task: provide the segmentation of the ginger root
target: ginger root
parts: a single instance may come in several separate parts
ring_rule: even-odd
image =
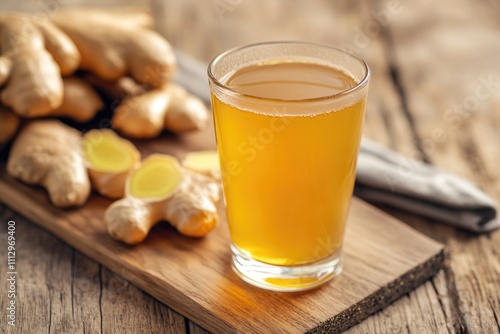
[[[128,244],[136,244],[144,240],[153,226],[162,220],[166,220],[182,234],[194,237],[202,237],[212,230],[217,224],[218,216],[215,204],[219,199],[219,185],[203,175],[184,170],[179,164],[175,158],[167,155],[155,154],[144,160],[136,169],[132,170],[127,179],[126,197],[113,203],[106,211],[105,220],[109,234],[114,238]]]
[[[51,201],[55,206],[63,208],[83,205],[87,200],[90,193],[90,183],[84,161],[81,152],[81,135],[78,131],[56,120],[38,120],[27,124],[21,131],[14,142],[7,161],[7,170],[8,174],[27,183],[41,185],[47,189]]]
[[[12,111],[4,107],[0,106],[0,146],[10,141],[14,137],[17,132],[21,122],[20,118]]]
[[[76,70],[79,63],[79,54],[73,42],[57,28],[49,22],[35,23],[29,15],[13,13],[1,13],[0,18],[0,86],[4,85],[1,92],[1,100],[4,105],[14,110],[21,117],[36,117],[48,115],[54,109],[59,107],[63,100],[63,86],[61,74],[69,74]]]
[[[217,151],[211,150],[205,151],[199,151],[191,152],[187,153],[182,161],[182,166],[192,171],[197,172],[212,178],[216,180],[221,180],[221,172],[219,159]]]
[[[92,186],[97,192],[104,196],[112,199],[116,199],[124,197],[126,179],[129,173],[140,161],[140,154],[136,147],[129,141],[118,136],[114,131],[107,129],[91,130],[84,135],[82,145],[85,158]]]
[[[130,11],[126,13],[122,12],[97,9],[68,9],[59,11],[51,17],[52,22],[70,37],[81,54],[81,62],[80,67],[89,71],[104,79],[113,81],[129,74],[139,83],[158,87],[170,81],[173,76],[176,66],[175,56],[169,43],[157,33],[147,28],[150,23],[144,21],[144,13],[139,13],[136,19],[131,19],[134,14]]]
[[[65,34],[52,23],[49,21],[45,20],[41,22],[34,22],[35,25],[44,37],[45,47],[52,56],[59,67],[62,76],[68,76],[74,73],[77,69],[80,63],[80,55],[75,45],[66,34]]]
[[[195,96],[190,94],[183,88],[175,83],[171,83],[162,87],[150,90],[139,84],[129,77],[124,77],[115,82],[106,81],[90,75],[86,75],[85,80],[102,90],[107,95],[114,99],[123,99],[116,108],[112,121],[112,127],[124,135],[133,138],[155,138],[165,129],[174,133],[178,133],[202,129],[209,123],[209,112],[201,100]]]
[[[174,83],[170,83],[169,85],[127,98],[115,109],[115,113],[112,119],[112,127],[127,136],[135,138],[152,138],[156,137],[165,129],[174,133],[178,133],[201,129],[205,127],[209,119],[208,112],[205,106],[201,100],[193,95],[189,94],[185,89]]]
[[[104,105],[98,94],[91,85],[83,80],[76,77],[63,78],[64,95],[62,105],[50,112],[47,116],[60,116],[67,117],[79,122],[86,122],[92,119],[98,111],[102,109]]]

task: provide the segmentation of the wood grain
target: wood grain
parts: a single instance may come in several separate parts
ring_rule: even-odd
[[[12,220],[16,222],[17,286],[17,294],[16,298],[18,307],[16,327],[6,326],[2,319],[0,333],[129,333],[138,328],[143,332],[180,334],[185,333],[185,318],[171,310],[112,272],[66,244],[45,230],[32,223],[10,209],[2,205],[0,209],[0,217],[2,224],[0,239],[0,249],[6,249],[5,222]],[[7,299],[1,296],[0,307],[5,310]],[[2,265],[0,269],[1,277],[6,277],[6,267]]]
[[[500,33],[498,17],[500,10],[499,2],[494,0],[472,1],[447,1],[440,2],[400,0],[403,11],[397,15],[362,47],[354,50],[368,60],[372,70],[372,76],[364,134],[377,140],[409,157],[425,157],[432,163],[452,170],[481,184],[488,193],[500,200],[499,176],[496,171],[499,164],[500,95],[498,91],[481,104],[480,111],[473,113],[462,126],[449,128],[447,141],[437,143],[432,156],[426,157],[424,147],[429,144],[427,135],[435,123],[441,125],[440,117],[456,102],[462,102],[474,89],[475,77],[498,67],[496,48],[500,39],[490,37]],[[484,333],[483,327],[500,334],[500,293],[496,289],[500,284],[500,232],[483,236],[472,235],[442,224],[406,214],[393,208],[383,207],[386,211],[434,239],[448,244],[449,259],[445,263],[445,268],[429,281],[347,332],[356,333]],[[344,43],[353,45],[357,31],[373,20],[373,12],[388,9],[388,2],[380,0],[321,0],[313,2],[280,0],[271,1],[259,0],[230,2],[237,5],[220,20],[213,8],[214,1],[174,0],[165,1],[155,0],[155,13],[160,20],[158,25],[176,47],[204,61],[229,48],[250,42],[277,39],[298,39],[334,44]],[[32,276],[33,280],[23,279],[18,283],[27,296],[39,296],[31,302],[24,302],[23,310],[27,323],[11,333],[37,333],[46,329],[50,318],[71,310],[50,307],[45,281],[61,280],[72,281],[71,275],[55,276],[49,273],[63,271],[71,261],[71,257],[58,257],[59,261],[51,261],[58,249],[79,253],[0,204],[0,211],[20,222],[27,242],[42,245],[48,237],[51,243],[62,247],[31,247],[25,243],[22,250],[25,278]],[[0,3],[0,10],[42,11],[45,7],[55,11],[61,6],[97,5],[101,6],[132,5],[149,6],[146,0],[74,0],[70,1],[34,0],[17,1],[7,0]],[[149,309],[144,306],[149,297],[130,284],[126,289],[144,297],[131,303],[124,299],[102,300],[102,309],[127,308],[129,313],[136,315],[120,323],[125,332],[135,332],[135,317],[149,317]],[[91,326],[98,302],[79,303],[80,313],[75,313],[74,321],[84,323],[87,332],[100,332],[100,326]],[[150,324],[150,333],[161,333],[169,330],[169,325],[157,316]],[[86,282],[82,289],[99,290],[99,280],[83,279],[74,282]],[[80,255],[95,266],[89,266],[87,276],[93,277],[93,268],[99,268],[99,264]],[[52,331],[67,332],[61,324],[52,324]],[[171,311],[158,302],[156,306],[164,315]],[[441,86],[431,85],[440,81],[443,76],[449,79]],[[187,320],[186,331],[198,327]],[[113,319],[103,317],[104,326]],[[427,57],[420,59],[422,48]],[[124,281],[116,275],[115,280]]]
[[[409,15],[421,15],[429,10],[430,2],[415,3],[412,13],[404,13],[395,19],[398,29],[390,29],[390,37],[393,42],[394,66],[397,70],[399,85],[406,95],[408,114],[412,116],[415,130],[424,153],[428,160],[472,180],[496,197],[500,199],[500,179],[497,172],[500,154],[499,116],[500,100],[500,69],[498,65],[498,55],[500,51],[500,32],[498,22],[498,7],[486,2],[452,1],[443,1],[436,6],[432,5],[434,14],[419,22],[427,29],[418,29],[414,21],[408,21]],[[496,287],[500,285],[500,271],[499,244],[493,240],[498,240],[499,234],[472,236],[462,232],[454,231],[446,234],[452,255],[445,271],[445,281],[449,297],[441,301],[449,311],[448,317],[454,331],[496,333],[500,332],[498,320],[500,315],[500,295]],[[486,86],[485,81],[494,83]],[[448,10],[452,5],[455,10]]]
[[[103,220],[104,211],[111,202],[94,194],[82,209],[62,211],[50,205],[43,189],[34,190],[9,177],[0,170],[0,201],[19,211],[65,241],[203,327],[215,333],[236,333],[271,332],[302,333],[339,332],[354,325],[419,285],[437,272],[443,263],[444,255],[442,246],[378,210],[359,200],[353,200],[345,242],[345,271],[338,279],[313,291],[293,294],[276,293],[254,288],[238,278],[230,268],[229,238],[223,208],[219,208],[221,223],[217,230],[202,240],[188,238],[180,235],[167,225],[156,226],[146,242],[134,247],[125,246],[111,239],[107,234]],[[180,156],[187,151],[215,147],[213,129],[206,131],[178,137],[169,136],[151,141],[137,143],[144,157],[153,152],[171,153]],[[97,274],[93,269],[84,270],[99,280],[99,313],[92,316],[115,318],[102,332],[119,331],[125,319],[127,304],[123,303],[112,309],[102,309],[101,302],[118,294],[121,286],[107,280],[110,274],[99,268]],[[58,309],[74,308],[73,300],[66,298],[56,299],[50,298]],[[66,296],[71,296],[67,282],[58,282],[52,289]],[[157,317],[132,320],[141,329]],[[141,295],[133,292],[124,297],[132,301]],[[57,267],[60,276],[72,268]],[[65,257],[67,253],[56,251],[58,256]],[[153,301],[145,305],[154,309]],[[55,319],[57,324],[68,319]],[[95,325],[98,321],[89,321]]]

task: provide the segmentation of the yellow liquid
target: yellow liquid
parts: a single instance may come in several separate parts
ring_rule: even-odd
[[[243,110],[222,102],[212,94],[217,140],[220,157],[229,226],[232,240],[237,247],[257,260],[274,265],[296,265],[314,262],[333,254],[341,247],[355,176],[355,171],[365,106],[365,97],[343,109],[309,116],[307,109],[302,113],[279,115],[269,114],[268,110]],[[224,84],[241,93],[264,98],[272,98],[290,101],[332,95],[346,90],[356,84],[353,78],[336,69],[320,65],[294,62],[252,66],[236,72]]]

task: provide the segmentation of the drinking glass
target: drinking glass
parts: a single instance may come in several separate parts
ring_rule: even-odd
[[[342,267],[341,252],[349,206],[352,195],[370,74],[367,64],[359,58],[343,50],[328,46],[302,42],[270,42],[241,47],[222,53],[211,62],[208,69],[211,98],[231,242],[233,270],[244,280],[258,287],[279,291],[297,291],[313,288],[340,274]],[[344,90],[328,90],[338,81],[353,80]],[[276,81],[285,80],[290,88],[280,91],[273,88]],[[241,86],[231,84],[239,73],[244,73],[245,79]],[[275,76],[276,65],[287,66],[281,73],[285,79]],[[258,70],[261,82],[251,82]],[[312,72],[304,77],[301,66]],[[310,96],[306,96],[302,84],[306,84]],[[247,91],[253,83],[257,93]],[[336,79],[335,73],[343,74]]]

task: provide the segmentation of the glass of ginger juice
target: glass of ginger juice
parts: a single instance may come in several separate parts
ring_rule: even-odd
[[[301,42],[271,42],[240,47],[223,53],[211,62],[208,69],[211,98],[231,242],[233,270],[246,282],[262,288],[278,291],[298,291],[313,288],[340,274],[342,267],[341,251],[348,212],[355,179],[357,157],[360,144],[370,72],[366,63],[354,55],[333,47]]]

